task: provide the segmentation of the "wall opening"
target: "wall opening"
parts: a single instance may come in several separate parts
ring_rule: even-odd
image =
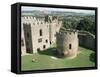
[[[30,48],[27,48],[27,52],[30,53],[31,49],[30,51]]]
[[[53,44],[51,42],[50,40],[50,44]]]
[[[42,30],[41,28],[39,34],[40,32],[40,36],[42,36]]]
[[[44,50],[46,47],[44,44],[43,46]]]
[[[46,38],[46,43],[48,43],[48,40]]]
[[[70,43],[69,45],[69,49],[72,49],[72,45]]]
[[[40,50],[40,48],[37,48],[38,53]]]
[[[42,38],[39,38],[38,41],[38,43],[42,42]]]

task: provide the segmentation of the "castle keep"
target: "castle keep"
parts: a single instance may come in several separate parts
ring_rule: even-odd
[[[56,43],[56,31],[57,33],[62,25],[62,21],[60,21],[59,22],[58,17],[54,16],[47,16],[39,18],[40,17],[26,16],[22,16],[21,19],[21,52],[22,54],[29,53],[37,53],[39,51],[47,49],[51,47],[53,43]]]

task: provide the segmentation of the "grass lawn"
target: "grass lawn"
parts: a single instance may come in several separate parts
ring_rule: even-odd
[[[39,70],[44,69],[50,69],[65,68],[71,68],[75,67],[73,68],[78,67],[91,67],[95,66],[94,58],[93,53],[94,55],[94,51],[80,47],[79,50],[80,52],[77,57],[73,59],[59,58],[52,58],[53,55],[54,57],[53,53],[51,53],[53,51],[50,50],[51,52],[45,51],[44,53],[31,54],[29,55],[22,56],[21,61],[22,63],[21,64],[22,70],[37,70],[41,69]],[[34,57],[35,61],[33,63],[32,60]]]

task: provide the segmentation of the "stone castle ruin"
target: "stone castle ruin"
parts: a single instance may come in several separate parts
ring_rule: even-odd
[[[57,33],[62,25],[62,21],[58,20],[58,17],[54,16],[47,16],[39,18],[40,17],[26,16],[22,16],[21,19],[21,49],[22,55],[26,53],[38,53],[36,52],[41,51],[47,49],[51,47],[53,43],[56,43],[56,31]]]
[[[74,30],[68,30],[70,29],[63,31],[65,30],[63,30],[57,33],[57,50],[59,53],[60,54],[65,57],[69,58],[73,58],[77,56],[78,50],[79,41],[78,38],[78,32]]]
[[[40,17],[26,16],[22,16],[21,19],[21,51],[22,55],[28,53],[37,53],[37,52],[45,50],[51,47],[53,43],[56,43],[57,45],[57,49],[60,54],[63,54],[63,56],[72,58],[76,56],[78,51],[78,35],[77,31],[72,30],[60,31],[60,29],[62,25],[62,21],[57,18],[59,17],[55,16],[48,16],[47,14],[47,16],[39,18]]]

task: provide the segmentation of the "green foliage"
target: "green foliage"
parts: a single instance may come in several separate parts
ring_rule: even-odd
[[[76,29],[78,22],[77,17],[69,17],[71,18],[65,17],[67,18],[63,18],[63,27],[67,29],[70,29],[68,28],[72,29]]]
[[[46,51],[48,52],[44,51],[47,53],[43,54],[37,54],[39,53],[35,54],[27,55],[21,57],[21,64],[22,70],[37,70],[46,69],[50,69],[65,68],[70,68],[85,67],[94,67],[95,65],[94,61],[91,61],[91,55],[93,52],[94,54],[94,51],[80,47],[80,52],[77,57],[73,59],[61,58],[57,58],[57,60],[51,58],[51,55],[54,56],[52,55],[53,53]],[[32,62],[32,59],[35,59],[35,62]],[[94,59],[92,56],[93,59],[92,60]]]
[[[76,29],[84,31],[87,31],[93,34],[95,34],[95,22],[88,18],[85,18],[81,20],[80,21],[77,26]]]
[[[77,29],[78,30],[87,31],[95,35],[95,17],[93,16],[69,16],[71,17],[67,16],[69,17],[63,17],[63,27],[66,29]]]

